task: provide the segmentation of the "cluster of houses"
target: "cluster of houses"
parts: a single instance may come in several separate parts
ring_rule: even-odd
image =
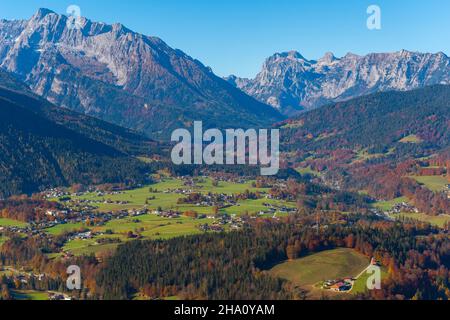
[[[395,204],[388,213],[392,214],[407,213],[419,213],[419,211],[417,208],[410,204],[405,202],[400,202],[402,203]]]
[[[351,277],[347,277],[340,279],[332,280],[328,280],[324,281],[322,285],[322,289],[337,292],[350,292],[353,288],[353,286],[355,282],[361,275],[366,269],[356,278]],[[373,257],[372,256],[370,263],[371,266],[380,266],[380,263]]]
[[[98,226],[104,225],[108,222],[114,219],[123,219],[129,217],[137,217],[149,213],[147,207],[140,209],[123,210],[115,212],[110,212],[99,214],[93,211],[87,210],[75,210],[72,208],[67,208],[63,210],[47,210],[46,215],[49,219],[37,222],[30,222],[26,227],[10,226],[4,226],[0,227],[0,232],[6,232],[23,235],[35,235],[43,237],[47,236],[45,229],[51,228],[58,225],[82,223],[87,223],[94,224]],[[89,239],[93,236],[87,233],[74,236],[78,239]],[[171,215],[175,216],[175,214],[170,213],[161,215],[169,217]]]
[[[395,219],[390,216],[388,212],[383,212],[382,210],[375,208],[371,208],[370,210],[369,208],[369,212],[373,214],[382,219],[389,221],[394,221]]]
[[[49,296],[49,300],[54,301],[69,301],[73,299],[69,296],[65,294],[53,292],[51,292],[47,295]]]
[[[37,235],[47,236],[46,229],[59,225],[80,223],[99,226],[104,225],[108,222],[114,219],[123,219],[129,217],[134,217],[150,213],[157,215],[161,217],[171,219],[180,217],[182,213],[176,210],[161,209],[150,211],[147,206],[139,209],[112,211],[99,214],[95,205],[100,203],[113,204],[127,204],[130,202],[124,201],[76,199],[75,197],[79,197],[91,193],[96,193],[97,196],[102,197],[109,195],[115,195],[123,193],[123,190],[104,191],[100,191],[95,187],[88,187],[85,192],[73,193],[68,192],[66,188],[55,188],[42,192],[45,198],[52,199],[68,198],[64,205],[64,209],[50,209],[45,212],[47,218],[40,221],[30,223],[25,227],[10,226],[6,227],[0,227],[0,232],[8,232],[20,234]],[[202,194],[201,199],[198,203],[192,203],[197,206],[225,208],[231,206],[240,206],[235,196],[223,193]],[[209,219],[214,220],[214,224],[201,228],[207,228],[213,231],[221,231],[224,225],[229,225],[232,230],[241,229],[245,222],[235,216],[223,215],[219,217],[215,215],[198,215],[197,219]],[[188,188],[170,189],[163,191],[166,193],[174,193],[187,195],[193,193],[198,183],[205,181],[194,178],[186,177],[182,179]],[[289,213],[295,212],[296,208],[265,203],[264,205],[265,209],[260,211],[257,215],[271,215],[276,218],[276,212]],[[220,181],[224,181],[236,183],[248,183],[247,178],[239,178],[237,182],[235,178],[222,177],[215,180]],[[71,239],[91,239],[94,235],[89,232],[71,235]],[[284,182],[280,182],[280,187],[283,187]],[[270,199],[270,194],[265,196]]]
[[[177,189],[167,189],[163,191],[163,193],[168,194],[175,194],[188,195],[195,192],[195,190],[191,189],[175,188]]]
[[[181,214],[180,213],[180,212],[172,210],[164,210],[160,209],[162,210],[155,210],[151,213],[160,217],[172,219],[179,218]]]
[[[381,210],[376,208],[371,208],[370,211],[373,215],[374,214],[380,218],[390,221],[394,221],[395,219],[390,215],[394,215],[404,213],[419,213],[419,211],[417,208],[410,204],[405,202],[400,202],[402,203],[395,204],[390,210],[384,211]]]
[[[71,240],[88,240],[93,238],[96,234],[95,234],[91,231],[85,231],[87,232],[83,232],[77,233],[73,235],[68,238],[69,242]]]
[[[91,193],[95,193],[99,197],[111,195],[117,195],[122,194],[125,192],[124,191],[118,188],[115,189],[111,191],[107,191],[99,190],[94,186],[88,186],[84,191],[80,192],[69,192],[67,188],[53,188],[43,191],[42,194],[45,198],[51,199],[65,197],[69,196],[70,197],[78,197],[86,195]]]
[[[202,200],[194,204],[197,206],[211,207],[216,206],[220,208],[223,208],[231,206],[237,206],[238,204],[234,197],[227,194],[221,193],[219,194],[207,194],[202,196]]]
[[[224,230],[224,228],[220,225],[216,223],[210,225],[208,224],[202,224],[198,227],[201,231],[206,232],[212,231],[213,232],[223,232]]]
[[[237,216],[233,214],[233,215],[224,214],[219,217],[214,223],[210,224],[205,224],[199,225],[199,229],[206,232],[207,231],[220,232],[224,231],[224,227],[225,225],[229,225],[230,230],[239,230],[244,227],[245,223],[246,223],[242,217],[237,217]],[[216,219],[216,217],[215,217],[210,216],[206,218]]]
[[[70,201],[72,205],[80,206],[82,205],[89,204],[87,205],[106,204],[111,204],[126,205],[130,203],[129,201],[115,201],[108,199],[90,200],[92,199],[75,199],[77,200],[72,200]]]
[[[322,289],[337,292],[348,292],[352,290],[355,279],[349,277],[347,278],[335,280],[327,280],[323,283],[322,288]]]
[[[27,234],[32,232],[32,229],[29,227],[8,226],[7,226],[0,226],[0,233],[4,233],[9,232],[7,233],[23,234]]]
[[[271,214],[275,216],[277,212],[291,214],[289,213],[294,213],[298,210],[297,209],[293,207],[289,207],[282,205],[276,205],[268,203],[263,203],[263,205],[266,209],[259,212],[258,214],[261,215]]]
[[[21,271],[15,269],[11,267],[2,267],[0,270],[2,272],[8,274],[8,273],[12,275],[12,280],[16,280],[25,285],[32,281],[30,280],[39,281],[43,281],[46,276],[44,273],[36,274],[36,273]]]

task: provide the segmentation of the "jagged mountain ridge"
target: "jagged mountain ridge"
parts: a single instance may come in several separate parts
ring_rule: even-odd
[[[170,135],[170,129],[187,126],[195,120],[203,120],[206,127],[256,127],[265,126],[281,119],[281,115],[271,107],[259,102],[213,74],[211,70],[179,50],[172,49],[160,39],[135,33],[120,24],[107,25],[80,18],[81,29],[68,28],[67,16],[57,14],[47,9],[40,9],[29,21],[0,21],[0,67],[15,74],[29,86],[37,94],[44,97],[53,103],[158,137]]]
[[[351,99],[357,97],[381,91],[405,91],[437,84],[450,84],[450,58],[443,53],[434,54],[403,51],[392,53],[374,53],[364,56],[360,56],[350,53],[341,58],[336,58],[332,53],[328,53],[322,58],[318,60],[308,60],[296,51],[275,54],[266,60],[260,73],[253,79],[244,79],[233,76],[226,78],[229,82],[260,101],[271,105],[285,114],[291,115],[299,111],[312,109],[327,104]]]

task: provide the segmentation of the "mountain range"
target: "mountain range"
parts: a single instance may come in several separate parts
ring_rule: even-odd
[[[284,152],[304,153],[308,150],[333,150],[337,146],[354,150],[365,149],[374,154],[387,154],[394,149],[407,156],[415,156],[448,148],[449,100],[450,60],[444,53],[424,54],[405,51],[361,56],[350,54],[338,59],[331,53],[316,61],[306,59],[295,51],[273,55],[267,60],[261,73],[253,80],[235,77],[219,78],[209,68],[179,50],[172,49],[160,39],[136,33],[119,24],[108,25],[81,18],[79,29],[70,28],[67,17],[42,8],[31,19],[14,21],[0,20],[0,183],[0,197],[23,192],[30,193],[41,188],[78,183],[142,182],[149,171],[149,165],[135,159],[140,156],[166,156],[166,146],[147,137],[168,139],[172,129],[190,126],[194,120],[202,120],[205,127],[240,128],[280,125]],[[421,142],[413,145],[398,142],[409,135]],[[326,105],[322,108],[285,120],[285,116]]]
[[[29,86],[34,93],[47,99],[54,104],[96,117],[135,130],[144,132],[152,137],[167,138],[173,129],[189,126],[196,120],[202,120],[205,127],[256,127],[267,126],[283,118],[279,112],[247,95],[213,73],[211,69],[179,50],[173,49],[160,39],[136,33],[119,24],[108,25],[80,18],[80,28],[71,28],[67,17],[42,8],[28,20],[10,21],[0,20],[0,67],[14,74]]]
[[[335,57],[332,53],[328,53],[319,60],[308,60],[299,53],[295,51],[274,54],[266,60],[260,73],[253,79],[239,78],[233,75],[225,79],[229,82],[260,101],[269,104],[285,115],[291,115],[303,110],[310,110],[330,103],[342,101],[369,94],[382,91],[406,91],[437,84],[450,84],[450,58],[443,53],[435,54],[403,51],[392,53],[374,53],[363,56],[350,53],[341,58]]]

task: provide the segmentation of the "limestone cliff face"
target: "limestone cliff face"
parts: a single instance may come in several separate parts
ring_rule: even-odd
[[[443,53],[432,54],[409,52],[404,50],[396,53],[375,53],[364,56],[360,56],[350,53],[341,58],[336,58],[332,53],[328,53],[322,58],[318,60],[307,60],[299,52],[278,53],[267,59],[260,73],[253,79],[228,78],[228,81],[255,98],[276,108],[287,115],[299,110],[315,108],[328,103],[340,101],[380,91],[388,91],[392,90],[405,91],[436,84],[450,84],[450,59]]]
[[[131,128],[144,131],[153,136],[167,136],[172,128],[185,126],[196,120],[203,120],[207,126],[224,127],[242,126],[246,127],[267,125],[281,119],[281,115],[270,107],[253,99],[222,79],[214,75],[210,69],[181,51],[173,49],[160,39],[136,33],[119,24],[108,25],[81,18],[80,28],[70,28],[67,17],[42,8],[31,19],[24,21],[0,21],[0,67],[13,73],[30,86],[33,91],[56,104],[89,114]]]

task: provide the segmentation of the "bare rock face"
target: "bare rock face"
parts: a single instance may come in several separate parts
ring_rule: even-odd
[[[188,126],[195,120],[203,120],[207,127],[241,127],[265,126],[281,119],[281,115],[270,107],[253,99],[222,79],[214,75],[211,70],[179,50],[172,49],[160,39],[135,33],[120,24],[108,25],[81,18],[80,28],[71,28],[66,16],[57,14],[47,9],[41,9],[28,21],[0,21],[0,67],[15,74],[29,86],[36,93],[46,98],[52,103],[86,113],[120,125],[145,132],[154,137],[166,137],[171,134],[171,129]]]
[[[328,103],[337,102],[380,91],[405,91],[436,84],[450,84],[450,59],[443,53],[432,54],[409,52],[404,50],[396,53],[375,53],[364,56],[360,56],[350,53],[341,58],[336,58],[332,53],[328,53],[322,58],[318,60],[307,60],[297,52],[278,53],[267,59],[261,72],[253,79],[227,78],[229,82],[262,102],[271,105],[285,114],[291,114],[306,109],[312,109]]]

